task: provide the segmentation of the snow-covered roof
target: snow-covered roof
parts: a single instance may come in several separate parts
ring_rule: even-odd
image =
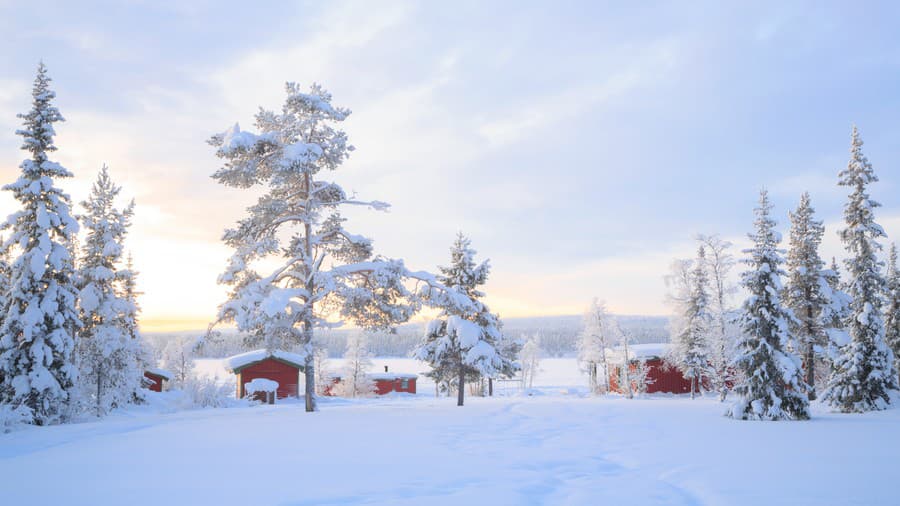
[[[152,375],[158,376],[166,380],[171,380],[173,376],[171,372],[163,369],[155,368],[149,368],[144,371]]]
[[[374,373],[367,373],[366,377],[373,380],[382,380],[405,379],[417,379],[418,375],[411,373],[385,372],[378,372]],[[342,380],[343,375],[339,373],[328,373],[328,378]]]
[[[670,343],[646,343],[644,344],[633,344],[628,346],[628,356],[629,360],[634,360],[638,359],[645,360],[653,358],[661,358],[665,357],[670,347]],[[620,363],[624,361],[624,348],[620,346],[615,348],[606,348],[607,358],[610,362],[616,363]]]
[[[406,373],[384,372],[379,372],[377,373],[369,373],[365,376],[374,380],[381,380],[404,379],[415,379],[418,377],[416,374]]]
[[[298,367],[303,367],[305,363],[305,357],[300,354],[276,350],[270,352],[264,349],[260,349],[236,355],[223,359],[223,363],[226,369],[232,372],[236,372],[250,365],[270,358],[274,358]]]

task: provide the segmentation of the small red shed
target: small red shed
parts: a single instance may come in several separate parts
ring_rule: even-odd
[[[380,372],[378,373],[371,373],[366,376],[372,379],[375,385],[375,393],[378,395],[384,395],[393,392],[407,393],[416,394],[416,386],[417,374],[402,373]]]
[[[386,372],[382,373],[369,373],[366,375],[375,384],[375,395],[385,395],[392,392],[407,393],[415,394],[417,375],[406,373],[395,373]],[[340,383],[342,379],[340,375],[335,374],[331,376],[331,383],[324,388],[323,395],[328,396],[335,396],[334,387]]]
[[[163,369],[158,369],[155,368],[144,371],[144,384],[150,391],[161,392],[163,385],[163,381],[170,381],[172,377],[172,373]]]
[[[299,397],[300,373],[304,370],[305,359],[302,355],[278,350],[272,351],[256,350],[224,359],[225,368],[237,375],[236,394],[238,398],[246,397],[245,384],[255,379],[268,379],[278,383],[276,394],[278,398]]]
[[[689,393],[691,389],[691,382],[675,367],[666,362],[665,357],[669,347],[668,343],[633,344],[628,347],[628,367],[629,377],[632,384],[632,391],[636,391],[638,386],[636,379],[639,372],[639,367],[642,362],[646,371],[646,393]],[[609,378],[610,390],[616,392],[622,392],[620,381],[624,359],[624,349],[618,348],[613,350],[607,350],[607,355],[609,362]]]

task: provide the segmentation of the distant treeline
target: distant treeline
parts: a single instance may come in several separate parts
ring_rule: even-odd
[[[575,356],[576,344],[583,327],[582,317],[577,315],[563,316],[515,318],[504,319],[502,331],[509,336],[521,336],[540,335],[540,346],[546,357]],[[220,358],[247,351],[253,347],[246,344],[242,335],[232,330],[223,330],[212,340],[204,339],[205,331],[192,331],[157,333],[144,333],[145,338],[159,357],[167,347],[189,348],[197,346],[196,355],[209,358]],[[369,334],[369,349],[375,356],[390,357],[407,357],[421,340],[424,329],[424,323],[411,323],[397,327],[394,332],[377,332]],[[621,328],[631,336],[631,343],[669,342],[668,318],[657,316],[619,316],[618,320]],[[344,354],[348,337],[363,331],[359,329],[336,329],[325,331],[317,331],[315,343],[326,350],[330,358],[338,358]]]

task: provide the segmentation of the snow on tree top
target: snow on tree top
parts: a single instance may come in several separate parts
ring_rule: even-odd
[[[670,348],[670,343],[648,343],[644,344],[636,344],[628,346],[628,360],[640,359],[644,360],[654,358],[661,358],[667,355]],[[607,358],[611,363],[622,363],[624,360],[624,348],[620,347],[613,348],[606,348]]]
[[[274,358],[302,368],[305,363],[305,355],[282,351],[280,350],[268,351],[264,349],[259,349],[223,359],[223,364],[230,372],[236,372],[250,365],[264,360],[270,358]]]
[[[164,369],[154,368],[148,368],[145,372],[151,375],[159,376],[166,380],[172,380],[173,374],[169,371]]]

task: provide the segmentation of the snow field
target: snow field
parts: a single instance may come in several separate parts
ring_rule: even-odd
[[[745,422],[722,417],[725,406],[710,398],[659,396],[630,400],[615,396],[595,398],[585,395],[574,359],[546,359],[536,380],[536,396],[518,393],[492,398],[467,397],[465,408],[455,407],[455,398],[433,398],[433,389],[419,388],[419,395],[395,395],[366,399],[320,398],[320,412],[307,414],[298,400],[251,407],[236,401],[233,408],[177,411],[179,391],[151,395],[151,404],[118,411],[100,421],[21,430],[0,436],[0,470],[3,504],[119,505],[126,497],[129,504],[308,505],[332,504],[449,505],[609,504],[630,505],[894,504],[893,481],[896,457],[900,452],[900,409],[856,415],[834,414],[816,402],[810,422]],[[422,364],[410,359],[376,359],[373,370],[421,372]]]

